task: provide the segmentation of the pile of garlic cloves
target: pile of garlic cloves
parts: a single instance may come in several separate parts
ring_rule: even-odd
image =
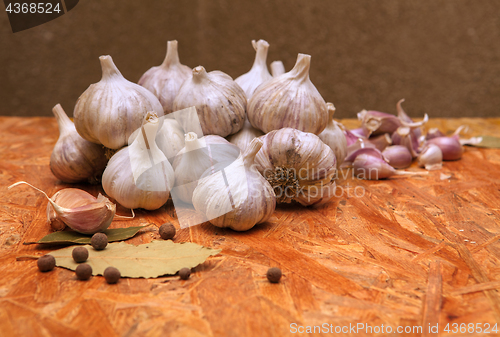
[[[191,69],[180,62],[177,41],[169,41],[163,63],[146,71],[137,84],[124,78],[110,56],[101,56],[102,78],[82,93],[74,109],[74,126],[59,105],[54,108],[61,134],[51,157],[51,169],[56,177],[66,183],[89,181],[102,183],[103,190],[112,201],[131,209],[157,210],[171,198],[178,214],[180,205],[191,207],[214,225],[239,231],[246,230],[271,218],[277,204],[292,203],[308,206],[326,204],[335,197],[336,183],[339,168],[351,165],[360,178],[379,179],[411,173],[397,170],[408,167],[416,157],[419,165],[429,170],[438,169],[443,160],[460,159],[462,149],[457,135],[447,137],[435,132],[423,136],[421,128],[428,119],[416,123],[408,117],[398,101],[398,116],[375,111],[362,111],[358,115],[363,127],[350,131],[333,119],[336,106],[325,101],[309,77],[311,55],[299,53],[293,68],[287,73],[282,61],[271,62],[271,73],[267,65],[268,43],[263,40],[254,41],[255,60],[249,71],[234,79],[220,70],[209,71],[200,65]],[[367,169],[375,170],[374,177],[359,174]],[[52,211],[50,222],[58,224],[57,215]]]

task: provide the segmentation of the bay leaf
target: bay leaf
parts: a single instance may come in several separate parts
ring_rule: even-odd
[[[24,242],[24,245],[34,244],[38,243],[43,244],[64,244],[68,243],[83,244],[90,244],[91,235],[87,235],[79,233],[75,231],[69,230],[51,233],[47,235],[38,241],[34,242]],[[108,242],[122,241],[132,237],[136,235],[139,230],[145,227],[149,226],[154,224],[148,224],[148,225],[124,228],[120,228],[108,229],[104,231],[108,238]]]
[[[210,256],[216,255],[222,250],[216,250],[198,245],[194,243],[175,243],[170,240],[157,240],[150,243],[137,246],[123,242],[110,243],[104,250],[98,251],[89,246],[85,246],[89,252],[89,256],[86,262],[92,267],[93,275],[102,275],[105,269],[110,266],[117,267],[123,277],[138,278],[154,278],[165,275],[172,275],[184,267],[189,268],[193,268],[202,263]],[[72,253],[73,247],[67,247],[62,249],[54,251],[49,254],[55,257],[57,266],[63,267],[74,271],[78,265],[72,258]]]
[[[480,143],[476,144],[464,144],[466,145],[478,147],[489,148],[500,148],[500,139],[499,137],[489,136],[479,136],[482,137],[482,141]]]

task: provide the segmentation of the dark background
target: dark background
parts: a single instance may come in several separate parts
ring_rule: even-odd
[[[396,101],[405,97],[404,107],[411,116],[419,117],[426,113],[433,117],[500,117],[500,1],[492,0],[309,0],[241,1],[219,0],[186,0],[166,1],[82,0],[72,11],[46,24],[13,34],[3,7],[0,17],[0,115],[35,116],[50,116],[52,107],[59,102],[70,116],[79,95],[91,84],[100,81],[101,73],[98,56],[110,54],[123,75],[135,83],[147,69],[161,63],[165,55],[167,40],[178,39],[181,62],[191,67],[202,65],[208,70],[222,70],[234,78],[248,71],[252,65],[255,54],[251,44],[252,39],[264,39],[270,43],[268,64],[275,60],[283,60],[287,71],[293,68],[298,52],[312,55],[310,77],[325,99],[335,104],[338,118],[354,117],[363,108],[395,113]]]

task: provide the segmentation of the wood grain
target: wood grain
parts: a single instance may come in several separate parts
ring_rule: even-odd
[[[49,161],[52,148],[59,134],[54,118],[0,118],[0,325],[0,336],[267,336],[298,335],[334,335],[336,328],[345,330],[336,335],[367,336],[376,335],[376,327],[423,327],[404,336],[430,335],[426,326],[439,323],[441,336],[449,335],[442,330],[448,323],[500,323],[500,260],[500,150],[466,147],[462,160],[445,163],[442,170],[419,176],[394,178],[382,181],[357,180],[348,173],[338,181],[340,197],[323,207],[280,206],[268,222],[242,233],[216,228],[208,223],[180,230],[171,201],[153,213],[137,209],[134,221],[114,221],[112,227],[135,226],[152,222],[158,225],[141,230],[140,234],[127,242],[134,244],[146,243],[159,238],[157,227],[169,220],[179,228],[175,242],[193,242],[222,250],[220,255],[210,258],[196,269],[189,280],[183,281],[176,276],[153,279],[123,279],[116,285],[107,285],[102,277],[94,277],[86,282],[78,281],[73,272],[60,268],[48,273],[39,273],[34,260],[15,261],[19,255],[43,255],[58,247],[23,245],[25,241],[36,241],[51,231],[45,221],[46,198],[26,186],[7,191],[7,186],[20,180],[25,180],[51,194],[69,185],[61,183],[50,172]],[[450,132],[464,123],[470,126],[469,136],[484,134],[499,135],[500,119],[433,119],[427,126]],[[280,267],[284,274],[280,284],[270,284],[264,275],[271,266]],[[75,185],[95,195],[103,190],[99,186]],[[345,331],[357,323],[373,330]],[[346,127],[353,128],[359,125],[357,120],[343,120]],[[118,207],[118,214],[129,215],[128,210]],[[413,165],[409,170],[421,170]]]

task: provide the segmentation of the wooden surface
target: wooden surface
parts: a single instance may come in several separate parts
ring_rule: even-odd
[[[302,335],[292,331],[316,326],[344,328],[345,334],[332,332],[324,335],[372,336],[380,327],[423,327],[422,332],[408,333],[403,336],[431,336],[427,327],[439,324],[439,335],[495,335],[485,334],[444,332],[445,324],[500,323],[500,243],[500,150],[467,147],[461,161],[445,162],[443,169],[420,176],[395,178],[383,181],[362,181],[348,177],[337,182],[343,195],[326,206],[317,209],[294,206],[279,207],[269,222],[242,233],[216,228],[207,223],[178,231],[175,242],[189,241],[223,250],[220,255],[210,258],[196,269],[189,280],[183,281],[176,276],[153,279],[123,279],[116,285],[107,285],[102,277],[94,277],[88,282],[77,281],[73,272],[60,268],[48,273],[39,273],[34,260],[16,261],[19,255],[42,255],[56,248],[21,244],[39,239],[50,232],[45,222],[46,198],[26,186],[7,191],[7,186],[19,180],[25,180],[51,194],[69,185],[59,183],[49,170],[49,158],[58,133],[54,118],[2,118],[0,126],[0,336],[277,336]],[[457,120],[433,120],[428,124],[449,132],[464,123],[471,127],[469,135],[499,135],[500,119],[461,119]],[[170,221],[178,227],[172,203],[168,203],[156,212],[137,211],[135,220],[113,222],[112,228]],[[160,238],[156,227],[150,227],[128,242],[138,244]],[[279,266],[285,274],[279,284],[270,284],[264,276],[270,266]],[[345,330],[359,323],[372,326],[373,332]],[[77,185],[96,195],[100,187]],[[345,120],[345,126],[352,127],[359,125],[356,120]],[[126,215],[128,210],[119,208],[119,213]]]

